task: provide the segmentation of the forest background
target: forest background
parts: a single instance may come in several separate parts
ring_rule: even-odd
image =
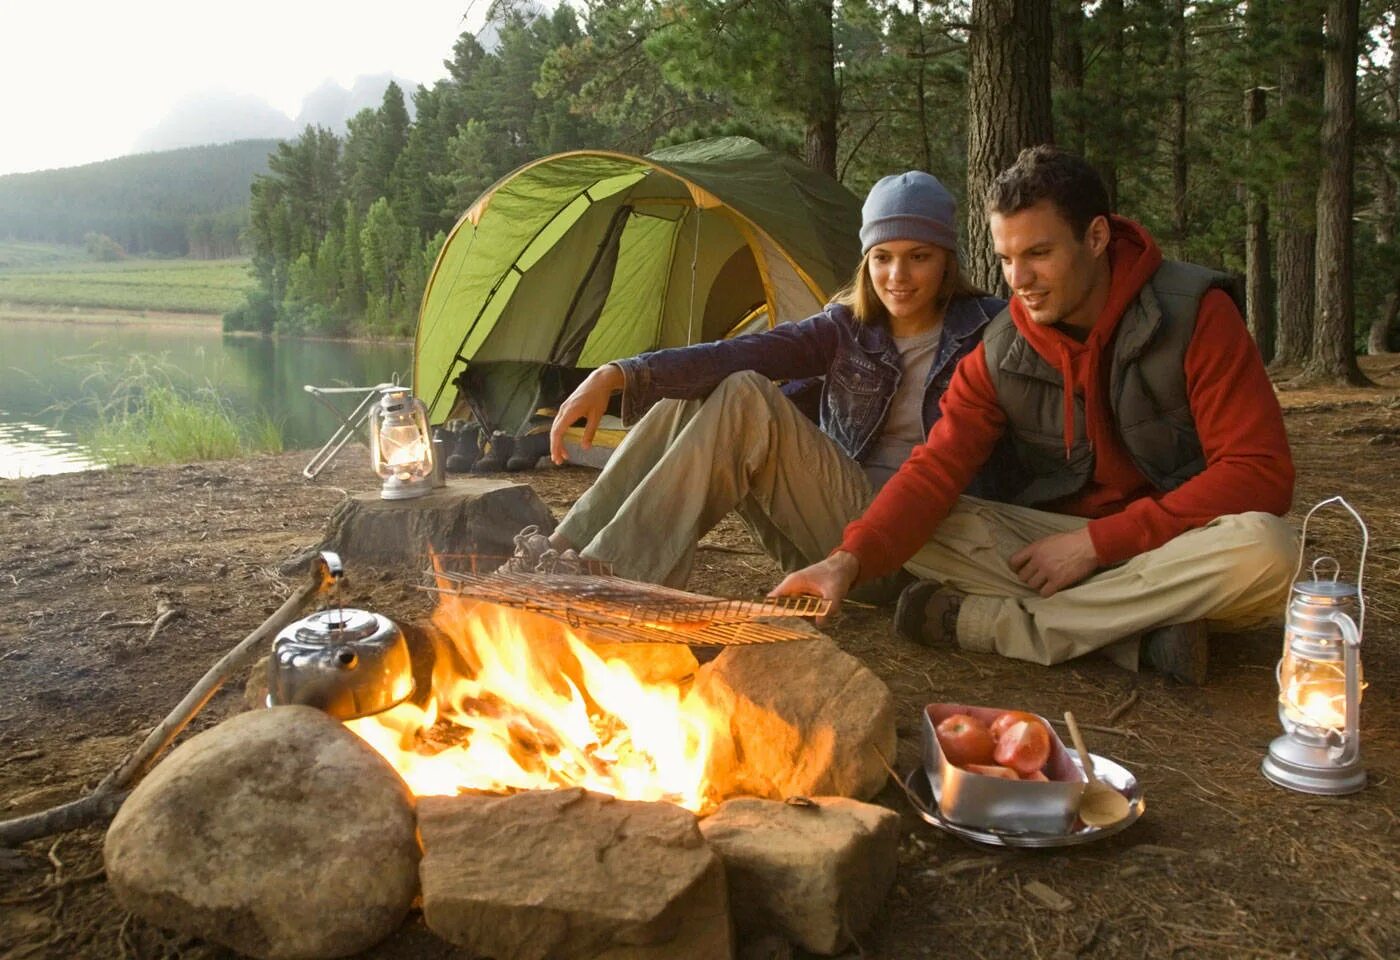
[[[1246,277],[1251,328],[1267,361],[1304,379],[1358,382],[1355,353],[1400,349],[1400,269],[1395,268],[1400,210],[1400,0],[842,0],[576,0],[548,12],[523,0],[497,0],[488,17],[497,40],[488,51],[468,32],[452,42],[447,78],[408,93],[391,83],[378,107],[353,116],[343,137],[319,126],[275,145],[244,209],[199,221],[190,255],[225,256],[240,244],[251,253],[257,288],[225,318],[225,329],[330,336],[411,334],[424,287],[447,233],[480,193],[523,162],[581,147],[638,153],[703,137],[738,133],[799,157],[861,195],[881,175],[915,167],[937,174],[963,200],[966,267],[988,289],[1001,285],[979,201],[990,179],[1026,145],[1051,141],[1087,156],[1105,176],[1117,209],[1148,226],[1168,255],[1221,268]]]

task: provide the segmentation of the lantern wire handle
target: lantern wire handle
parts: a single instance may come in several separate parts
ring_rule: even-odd
[[[1337,502],[1348,511],[1356,521],[1363,534],[1363,546],[1358,566],[1357,583],[1358,605],[1358,634],[1364,636],[1365,602],[1363,587],[1364,567],[1369,544],[1369,531],[1364,521],[1358,513],[1342,496],[1338,495],[1324,500],[1314,505],[1305,517],[1301,536],[1298,561],[1292,582],[1297,582],[1301,572],[1306,552],[1308,522],[1317,510]],[[1317,562],[1333,558],[1319,558]]]

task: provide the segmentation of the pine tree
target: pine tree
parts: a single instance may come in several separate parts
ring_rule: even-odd
[[[1330,0],[1327,6],[1322,150],[1328,161],[1324,166],[1317,194],[1317,308],[1310,356],[1301,376],[1301,381],[1360,384],[1369,382],[1357,367],[1354,342],[1355,294],[1353,283],[1354,243],[1353,219],[1357,57],[1360,0]]]
[[[1053,141],[1050,87],[1050,68],[1052,44],[1050,5],[1030,0],[972,0],[969,48],[968,108],[968,270],[972,281],[989,290],[1005,289],[983,208],[989,188],[997,174],[1014,161],[1021,148]]]

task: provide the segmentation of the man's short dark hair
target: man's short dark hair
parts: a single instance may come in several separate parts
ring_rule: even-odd
[[[986,207],[987,214],[1011,215],[1048,199],[1069,222],[1076,238],[1081,240],[1093,218],[1110,215],[1111,210],[1106,187],[1098,172],[1083,158],[1048,145],[1040,145],[1023,149],[1012,166],[998,174],[989,191]]]

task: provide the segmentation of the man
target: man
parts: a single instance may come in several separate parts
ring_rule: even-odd
[[[928,580],[907,587],[896,610],[896,627],[909,638],[1052,664],[1098,649],[1132,670],[1140,662],[1184,682],[1203,683],[1206,665],[1205,625],[1242,628],[1279,612],[1296,555],[1294,534],[1280,518],[1291,504],[1294,473],[1278,403],[1223,275],[1167,260],[1141,225],[1111,214],[1103,182],[1085,160],[1049,147],[1028,148],[995,182],[987,204],[991,232],[1013,300],[988,329],[983,343],[959,366],[943,402],[943,416],[827,559],[786,577],[773,594],[818,593],[837,602],[856,584],[905,564]],[[957,496],[1003,433],[1009,434],[1031,478],[1010,505]]]

